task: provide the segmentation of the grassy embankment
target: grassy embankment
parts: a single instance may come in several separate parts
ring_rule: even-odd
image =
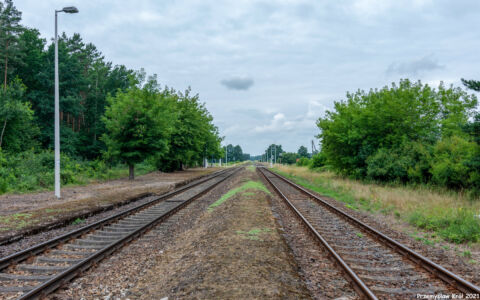
[[[11,193],[21,193],[39,191],[53,190],[54,184],[54,165],[53,152],[49,151],[43,151],[39,153],[28,151],[17,154],[5,154],[0,151],[0,194]],[[62,186],[77,185],[84,185],[89,183],[128,177],[128,167],[123,164],[118,164],[113,166],[109,166],[101,160],[91,161],[74,159],[66,155],[62,155],[61,160],[61,180]],[[135,165],[135,176],[142,175],[155,170],[154,163],[145,162]]]
[[[346,206],[352,209],[380,213],[393,216],[398,219],[405,221],[419,229],[425,230],[427,234],[416,238],[430,244],[443,240],[457,244],[466,243],[470,244],[480,242],[480,200],[472,200],[460,193],[445,191],[436,191],[431,187],[389,186],[363,183],[359,181],[343,178],[329,172],[316,172],[303,167],[276,165],[275,170],[305,187],[345,203]]]

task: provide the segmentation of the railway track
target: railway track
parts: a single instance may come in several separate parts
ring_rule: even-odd
[[[371,299],[399,299],[418,298],[417,295],[429,295],[440,294],[447,295],[464,293],[472,295],[476,300],[480,294],[480,288],[458,276],[371,227],[330,204],[306,189],[279,175],[263,167],[258,167],[259,172],[287,204],[307,229],[330,254],[341,267],[357,292],[361,297]]]
[[[155,197],[151,201],[50,240],[0,259],[0,299],[37,299],[47,295],[103,259],[163,221],[237,172],[241,168],[235,168],[218,172],[161,196]]]

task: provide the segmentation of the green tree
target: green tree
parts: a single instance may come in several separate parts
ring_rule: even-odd
[[[4,89],[0,89],[0,149],[4,149],[11,152],[16,152],[28,149],[29,147],[34,145],[34,139],[38,131],[33,122],[33,112],[31,109],[30,103],[23,100],[23,96],[25,91],[25,86],[22,84],[20,79],[15,79]]]
[[[339,172],[359,178],[367,177],[368,161],[369,157],[376,154],[380,148],[389,149],[395,149],[407,142],[418,142],[425,145],[433,145],[443,136],[451,136],[461,134],[463,126],[467,121],[477,103],[476,96],[468,94],[459,88],[445,88],[442,83],[437,90],[419,82],[413,83],[408,80],[401,80],[398,86],[394,84],[379,90],[361,91],[352,94],[348,92],[346,101],[335,102],[334,111],[328,111],[325,116],[316,121],[321,133],[317,136],[322,140],[322,149],[330,165]]]
[[[284,164],[295,164],[298,157],[298,155],[297,153],[289,152],[283,152],[281,158],[281,162]]]
[[[200,103],[198,95],[191,96],[190,88],[183,93],[179,93],[172,89],[164,89],[161,93],[162,97],[171,99],[171,104],[175,112],[176,118],[173,122],[173,131],[170,138],[170,147],[169,154],[157,161],[157,167],[162,170],[167,171],[177,170],[189,166],[201,163],[204,158],[219,158],[221,154],[220,144],[221,140],[219,136],[217,127],[212,123],[213,119],[204,105]]]
[[[478,184],[479,176],[478,169],[474,169],[466,163],[472,161],[474,157],[480,155],[480,147],[475,143],[458,136],[451,136],[440,141],[435,145],[433,161],[432,162],[432,169],[433,179],[435,183],[452,188],[464,188]]]
[[[159,156],[168,152],[170,134],[172,130],[171,126],[171,122],[174,117],[168,101],[164,101],[156,88],[151,85],[147,84],[142,88],[132,88],[125,92],[118,92],[116,96],[107,98],[108,104],[103,118],[107,131],[102,137],[108,148],[107,157],[111,157],[116,158],[125,163],[129,166],[129,179],[134,180],[134,165],[152,156]]]
[[[243,151],[240,145],[236,145],[233,149],[233,154],[232,152],[233,157],[233,161],[241,161],[243,157]]]
[[[313,169],[318,168],[324,167],[327,163],[327,160],[325,154],[321,152],[319,152],[312,156],[311,163],[309,167]]]
[[[297,152],[300,158],[301,157],[306,157],[308,158],[309,156],[308,149],[304,146],[300,146]]]
[[[265,151],[265,157],[268,157],[268,159],[273,158],[273,161],[279,162],[279,158],[282,153],[284,152],[281,145],[271,144]]]
[[[461,80],[464,85],[468,88],[478,92],[480,92],[480,81],[470,80],[466,80],[462,78]]]
[[[23,28],[19,23],[21,19],[21,13],[15,7],[12,0],[5,0],[4,2],[0,2],[0,65],[2,66],[3,74],[3,86],[5,90],[8,83],[8,74],[12,72],[12,68],[8,68],[12,61],[18,63],[19,63],[20,46],[19,41],[19,34],[22,32]]]

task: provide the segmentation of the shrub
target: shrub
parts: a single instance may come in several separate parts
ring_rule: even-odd
[[[299,158],[296,163],[297,166],[309,166],[310,162],[310,159],[309,159],[305,157],[301,157],[303,158]]]
[[[309,167],[313,169],[316,168],[320,168],[325,166],[326,164],[326,156],[324,153],[320,152],[312,156],[311,163]]]
[[[47,188],[53,188],[54,184],[54,154],[52,151],[44,150],[37,152],[33,150],[12,154],[0,151],[0,194],[8,192],[24,192]],[[76,159],[62,153],[61,156],[61,181],[62,185],[71,184],[84,184],[90,179],[106,179],[117,178],[125,175],[126,166],[122,165],[117,166],[113,165],[108,165],[103,161],[99,160],[93,161],[87,161]],[[154,168],[151,162],[145,162],[140,164],[142,172],[154,171]]]
[[[433,177],[433,181],[438,184],[452,188],[464,188],[472,185],[476,185],[479,177],[478,172],[474,164],[471,168],[468,163],[473,161],[478,154],[478,145],[463,138],[458,136],[451,136],[440,141],[435,145],[434,154],[431,170]]]

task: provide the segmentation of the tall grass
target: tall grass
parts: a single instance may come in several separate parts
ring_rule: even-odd
[[[310,170],[306,167],[287,166],[277,165],[275,169],[298,183],[325,195],[346,203],[347,207],[390,215],[404,220],[416,227],[436,232],[446,240],[456,243],[475,242],[480,242],[480,199],[474,200],[463,194],[444,190],[436,191],[432,187],[422,186],[415,187],[403,186],[388,186],[366,183],[341,177],[331,172],[317,172]]]

